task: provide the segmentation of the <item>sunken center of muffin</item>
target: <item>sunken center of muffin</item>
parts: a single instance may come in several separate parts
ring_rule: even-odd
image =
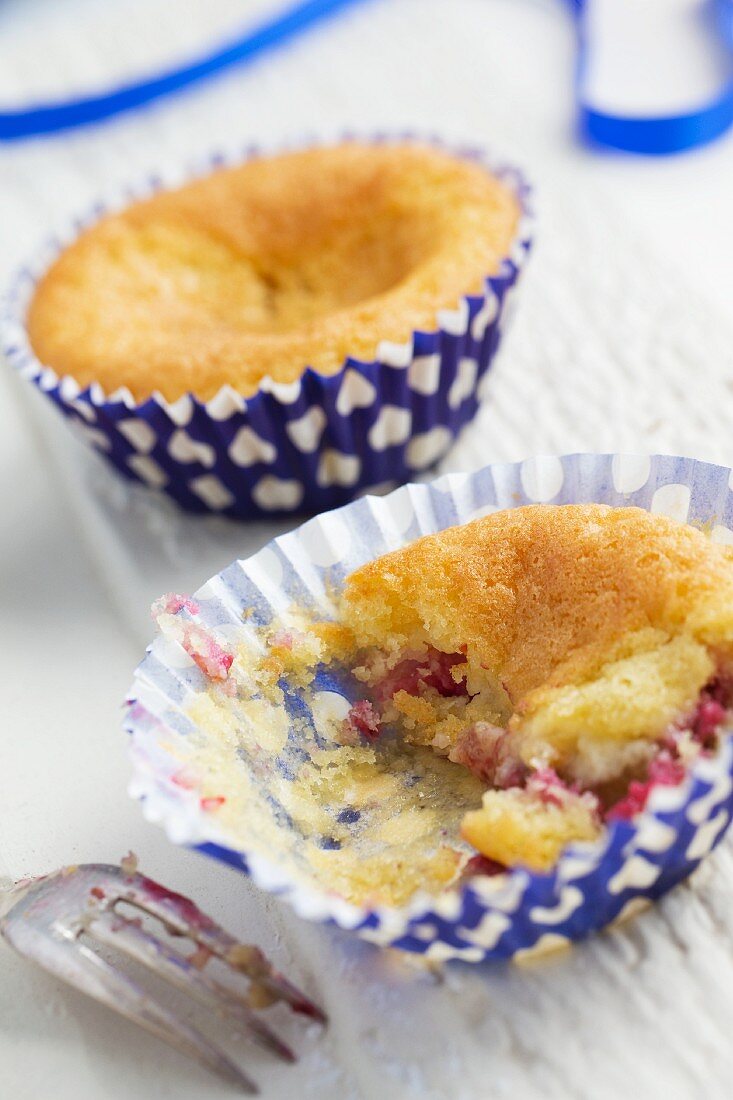
[[[386,195],[377,193],[370,199],[355,200],[351,219],[345,225],[334,209],[315,217],[304,200],[300,202],[284,225],[281,209],[261,207],[244,248],[235,225],[218,232],[173,220],[140,227],[112,244],[119,264],[116,277],[128,300],[162,293],[167,301],[204,312],[207,318],[243,333],[280,335],[291,332],[319,319],[371,300],[397,287],[434,249],[437,236],[433,220],[427,214],[389,208]]]
[[[98,383],[109,393],[125,385],[138,400],[158,391],[171,401],[189,392],[206,401],[227,385],[246,397],[256,392],[264,378],[287,384],[301,377],[308,367],[327,376],[338,372],[348,358],[372,360],[382,341],[405,342],[414,331],[435,331],[439,311],[454,308],[465,294],[481,294],[487,275],[497,271],[515,236],[520,210],[514,194],[481,164],[417,144],[375,146],[348,144],[254,159],[140,201],[92,226],[66,249],[41,279],[29,307],[27,329],[36,357],[61,376],[68,374],[81,386]]]

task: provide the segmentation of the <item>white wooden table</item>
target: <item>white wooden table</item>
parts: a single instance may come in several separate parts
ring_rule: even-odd
[[[235,932],[255,939],[328,1007],[333,1023],[327,1034],[292,1032],[304,1055],[296,1073],[243,1046],[249,1068],[269,1097],[519,1099],[729,1097],[733,1072],[733,842],[728,841],[691,881],[636,921],[533,968],[450,966],[441,981],[344,934],[307,925],[224,867],[172,847],[125,796],[129,773],[119,706],[151,630],[148,603],[160,590],[190,590],[234,558],[252,552],[277,531],[272,526],[187,519],[109,476],[36,394],[5,370],[0,376],[0,657],[4,711],[0,734],[0,871],[15,879],[74,861],[115,860],[132,847],[148,873],[195,897]],[[733,138],[687,157],[655,163],[589,154],[570,139],[572,35],[561,4],[546,0],[370,0],[247,71],[237,72],[177,101],[87,132],[0,149],[0,274],[2,278],[47,229],[115,183],[213,146],[357,128],[423,128],[494,146],[529,170],[538,185],[541,228],[517,322],[497,366],[492,401],[446,462],[447,469],[533,453],[594,449],[663,450],[733,463],[733,321],[729,320],[733,257]],[[0,950],[0,1096],[22,1100],[84,1100],[225,1097],[228,1088],[146,1036]],[[261,11],[265,1],[191,0],[187,3],[5,0],[0,32],[0,95],[39,90],[55,66],[70,86],[74,73],[130,72],[235,24],[242,10]],[[159,16],[163,30],[151,36],[143,28]]]

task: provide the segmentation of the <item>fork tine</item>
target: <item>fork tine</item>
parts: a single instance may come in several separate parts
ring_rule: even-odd
[[[124,975],[117,971],[78,940],[69,937],[52,939],[45,933],[34,934],[27,925],[20,936],[14,936],[12,928],[7,923],[2,930],[7,941],[21,954],[35,962],[47,971],[98,1001],[106,1005],[183,1053],[194,1058],[249,1095],[258,1094],[257,1086],[221,1051],[196,1029],[179,1020],[161,1004]]]
[[[296,1062],[295,1054],[234,990],[225,987],[197,968],[186,955],[177,951],[140,927],[134,922],[108,908],[99,912],[84,922],[84,931],[103,944],[121,950],[157,973],[183,991],[192,993],[205,1003],[226,1008],[227,1013],[240,1023],[260,1044],[285,1061]]]
[[[300,990],[275,969],[259,949],[242,944],[231,936],[187,898],[168,889],[136,872],[124,878],[124,888],[120,898],[158,918],[173,932],[190,938],[237,971],[248,976],[275,999],[284,1000],[293,1010],[324,1024],[328,1021],[326,1014]]]

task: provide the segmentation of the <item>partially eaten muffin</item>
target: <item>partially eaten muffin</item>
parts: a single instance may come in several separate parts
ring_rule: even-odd
[[[464,815],[461,835],[480,855],[474,870],[499,869],[518,864],[540,871],[549,869],[569,841],[595,839],[611,818],[630,818],[643,809],[653,786],[681,783],[693,758],[712,751],[729,719],[733,687],[733,553],[694,528],[635,508],[572,505],[523,507],[495,513],[424,538],[365,565],[347,578],[340,613],[343,632],[319,650],[321,659],[346,662],[364,687],[364,698],[354,705],[343,726],[344,741],[375,740],[388,729],[408,744],[428,747],[478,776],[485,787],[482,804]]]

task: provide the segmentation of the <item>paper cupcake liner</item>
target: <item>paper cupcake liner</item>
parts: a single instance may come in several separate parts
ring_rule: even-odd
[[[492,363],[508,315],[507,307],[532,242],[528,185],[515,169],[495,164],[480,151],[448,147],[435,138],[422,139],[409,135],[369,137],[372,142],[423,140],[481,164],[511,187],[523,211],[513,245],[496,274],[486,277],[482,294],[464,297],[457,308],[438,312],[434,331],[416,331],[403,343],[382,342],[373,361],[346,360],[339,372],[327,377],[308,367],[296,382],[285,384],[265,378],[256,394],[245,399],[227,385],[205,403],[190,393],[171,403],[158,393],[138,403],[124,387],[108,396],[97,383],[82,389],[71,377],[60,378],[33,355],[25,325],[27,310],[39,277],[79,232],[112,209],[222,167],[237,164],[259,152],[250,147],[236,155],[213,154],[182,177],[150,177],[141,188],[126,191],[120,202],[97,203],[88,216],[75,222],[63,239],[50,240],[36,259],[17,274],[0,309],[0,331],[5,358],[50,397],[91,445],[126,477],[171,496],[181,507],[194,512],[212,511],[241,518],[330,509],[376,487],[398,484],[436,463],[477,411],[484,379]]]
[[[292,875],[241,837],[233,838],[220,831],[194,795],[174,781],[181,762],[171,751],[171,734],[187,736],[194,728],[186,709],[208,683],[179,646],[159,636],[137,671],[126,716],[135,774],[130,793],[142,800],[146,817],[164,826],[172,842],[197,848],[248,873],[261,889],[281,895],[303,917],[352,929],[365,939],[441,959],[503,958],[562,945],[601,928],[658,897],[688,875],[721,838],[729,822],[733,805],[733,743],[727,734],[714,757],[698,759],[680,786],[655,788],[646,809],[632,822],[612,821],[598,842],[569,845],[551,873],[539,874],[516,868],[497,878],[479,878],[439,896],[417,895],[404,907],[354,905]],[[250,608],[254,623],[263,626],[292,602],[329,606],[331,586],[362,563],[418,537],[495,510],[535,502],[634,505],[706,527],[715,541],[733,542],[733,473],[727,468],[671,456],[575,455],[490,466],[472,474],[453,474],[428,484],[408,485],[382,498],[368,497],[313,520],[275,540],[249,560],[234,563],[195,594],[200,610],[195,619],[225,638],[242,631],[242,608]]]

